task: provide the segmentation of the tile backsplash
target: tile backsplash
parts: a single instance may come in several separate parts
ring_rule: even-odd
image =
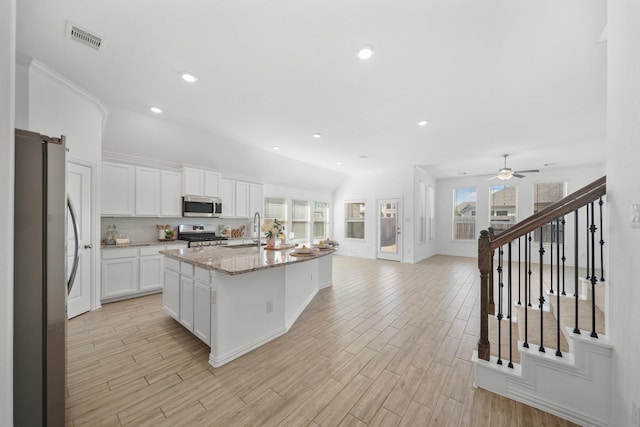
[[[217,227],[220,225],[227,225],[232,228],[238,228],[245,224],[246,228],[245,238],[254,236],[252,221],[244,218],[236,219],[227,219],[217,218],[213,219],[195,218],[156,218],[134,217],[101,217],[101,240],[105,240],[106,231],[108,225],[116,225],[118,235],[123,234],[134,243],[150,242],[157,240],[159,236],[156,224],[168,224],[172,229],[181,224],[187,224],[192,225],[201,224],[214,225]]]

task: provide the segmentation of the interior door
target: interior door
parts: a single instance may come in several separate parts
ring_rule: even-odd
[[[92,258],[94,249],[92,245],[93,214],[92,207],[92,167],[69,161],[67,165],[67,193],[71,200],[76,212],[77,218],[79,245],[79,258],[76,276],[68,296],[67,311],[68,319],[91,310],[91,293],[93,276],[92,271]],[[67,214],[67,276],[69,276],[74,259],[75,238],[70,214]]]
[[[401,220],[402,216],[401,209],[401,199],[396,198],[384,199],[378,200],[377,205],[378,230],[377,245],[377,258],[397,261],[401,261],[402,257]]]

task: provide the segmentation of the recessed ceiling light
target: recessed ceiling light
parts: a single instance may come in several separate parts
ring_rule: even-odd
[[[360,155],[359,157],[362,159],[367,159],[370,157],[367,155]]]
[[[339,161],[335,164],[337,165],[341,165],[344,163]]]
[[[182,79],[187,82],[192,83],[196,82],[198,79],[197,77],[192,74],[185,72],[184,71],[181,75]]]
[[[272,146],[272,149],[276,151],[280,149],[280,147],[278,146]]]
[[[158,114],[162,113],[162,109],[161,109],[158,107],[152,106],[151,108],[150,106],[150,111],[156,114]]]
[[[417,122],[418,126],[426,126],[429,122],[426,120],[421,120]]]
[[[321,138],[322,134],[317,132],[315,133],[313,133],[312,136],[317,139]]]
[[[363,46],[357,53],[358,58],[362,60],[367,60],[371,58],[373,56],[374,52],[373,48],[369,46]]]

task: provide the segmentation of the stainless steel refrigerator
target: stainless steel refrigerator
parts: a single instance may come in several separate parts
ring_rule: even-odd
[[[66,312],[67,290],[71,282],[67,282],[66,249],[66,223],[67,208],[66,179],[66,152],[64,138],[52,138],[32,132],[16,130],[15,139],[14,306],[14,426],[65,426]]]

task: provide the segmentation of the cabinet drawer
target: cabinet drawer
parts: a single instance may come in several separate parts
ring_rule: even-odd
[[[195,276],[197,280],[201,282],[206,284],[210,284],[211,280],[210,275],[210,270],[198,267],[196,267],[195,270]]]
[[[164,259],[164,267],[173,270],[177,272],[180,271],[180,261],[177,260],[172,258],[166,257]]]
[[[165,246],[161,245],[156,245],[158,246],[153,246],[141,247],[140,250],[140,254],[141,256],[152,255],[157,255],[160,250],[165,250],[166,248]]]
[[[180,271],[181,273],[190,277],[193,277],[195,273],[194,272],[195,266],[191,264],[181,261],[180,264]]]
[[[138,248],[123,248],[121,249],[116,248],[112,249],[103,249],[101,252],[101,257],[103,260],[108,259],[125,258],[132,257],[136,258]]]

